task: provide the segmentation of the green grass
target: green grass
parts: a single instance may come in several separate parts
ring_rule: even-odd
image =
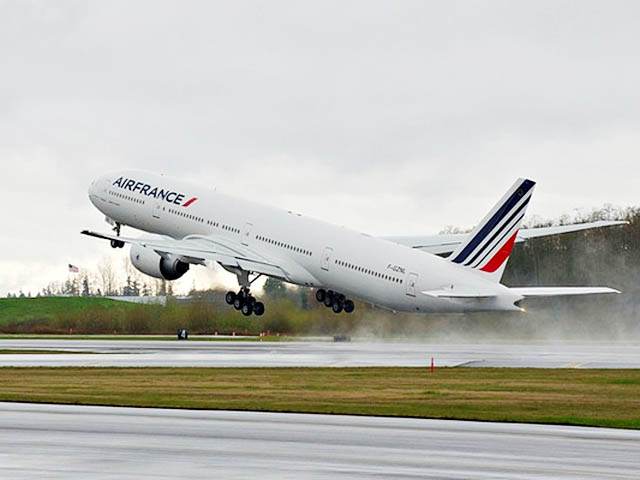
[[[50,319],[62,314],[73,314],[86,311],[95,308],[102,308],[111,311],[126,311],[136,307],[138,305],[131,303],[118,301],[100,297],[39,297],[37,298],[22,298],[0,299],[0,326],[4,325],[10,322],[22,322],[37,321]]]
[[[100,368],[0,368],[0,401],[16,401],[180,408],[253,410],[270,411],[418,417],[494,421],[548,423],[640,429],[640,372],[636,370],[608,370],[464,368],[439,368],[432,374],[423,368]]]
[[[252,334],[256,336],[264,332],[285,334],[299,331],[300,324],[309,325],[312,312],[296,313],[290,303],[280,301],[275,303],[264,316],[248,318],[231,308],[204,301],[182,302],[172,300],[165,306],[157,304],[146,305],[95,297],[44,297],[38,298],[0,299],[0,332],[5,334],[32,335],[52,334],[57,335],[75,334],[86,335],[101,334],[134,335],[145,334],[168,339],[174,336],[177,329],[186,328],[190,334],[212,334],[216,332],[223,334]],[[269,340],[276,341],[281,340],[275,335]]]

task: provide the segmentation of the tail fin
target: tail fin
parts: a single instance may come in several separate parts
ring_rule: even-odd
[[[492,276],[496,282],[499,282],[516,240],[517,234],[535,186],[535,181],[519,178],[482,221],[474,229],[457,249],[449,257],[450,261],[466,267],[478,270]]]

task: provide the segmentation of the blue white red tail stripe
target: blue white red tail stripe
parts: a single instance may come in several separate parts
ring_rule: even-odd
[[[519,224],[524,216],[522,212],[528,204],[530,197],[525,199],[522,203],[506,222],[504,222],[500,228],[496,230],[492,237],[485,243],[483,247],[479,249],[472,259],[465,263],[465,265],[472,265],[483,253],[492,251],[496,244],[494,242],[499,235],[500,237],[497,243],[500,243],[513,227],[515,225]]]
[[[508,197],[491,217],[488,221],[484,222],[481,228],[477,233],[452,260],[454,263],[463,263],[478,246],[495,228],[513,209],[534,186],[535,182],[528,180],[522,180]]]
[[[499,245],[501,245],[517,231],[521,221],[524,216],[525,215],[521,215],[516,221],[513,225],[504,232],[498,241],[489,248],[481,259],[477,263],[470,265],[474,268],[479,268],[484,265],[487,258],[494,254]]]
[[[524,179],[518,179],[483,220],[469,235],[466,239],[450,257],[452,262],[490,273],[496,272],[504,265],[510,254],[533,191],[535,184],[532,180]]]

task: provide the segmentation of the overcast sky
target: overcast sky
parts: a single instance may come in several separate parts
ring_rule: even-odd
[[[78,235],[82,228],[109,228],[87,199],[89,181],[107,171],[124,168],[147,169],[217,186],[219,190],[287,208],[373,234],[432,234],[449,225],[472,227],[519,175],[539,181],[529,212],[548,217],[609,203],[622,206],[638,205],[640,145],[640,2],[537,1],[533,2],[323,1],[312,2],[112,1],[0,1],[0,161],[2,181],[0,256],[0,295],[22,289],[35,292],[52,280],[65,280],[68,262],[90,269],[102,257],[124,258],[105,243]],[[178,284],[182,289],[231,275],[190,273]]]

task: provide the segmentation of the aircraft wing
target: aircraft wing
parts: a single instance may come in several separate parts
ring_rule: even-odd
[[[268,258],[260,253],[243,245],[230,242],[225,238],[207,237],[196,235],[187,236],[183,239],[178,240],[162,236],[156,236],[145,238],[132,238],[94,232],[85,230],[82,234],[107,240],[117,240],[126,243],[138,245],[153,250],[161,256],[172,255],[179,256],[183,262],[195,264],[204,264],[206,260],[218,262],[224,267],[237,268],[252,272],[280,278],[291,282],[291,275],[296,266],[283,263],[277,260]]]
[[[464,233],[462,234],[447,234],[427,236],[394,236],[380,237],[389,241],[434,254],[441,255],[453,252],[464,240],[468,234]],[[543,237],[611,226],[629,224],[625,221],[597,221],[580,224],[524,229],[520,229],[516,238],[516,243],[520,243],[530,239]]]

